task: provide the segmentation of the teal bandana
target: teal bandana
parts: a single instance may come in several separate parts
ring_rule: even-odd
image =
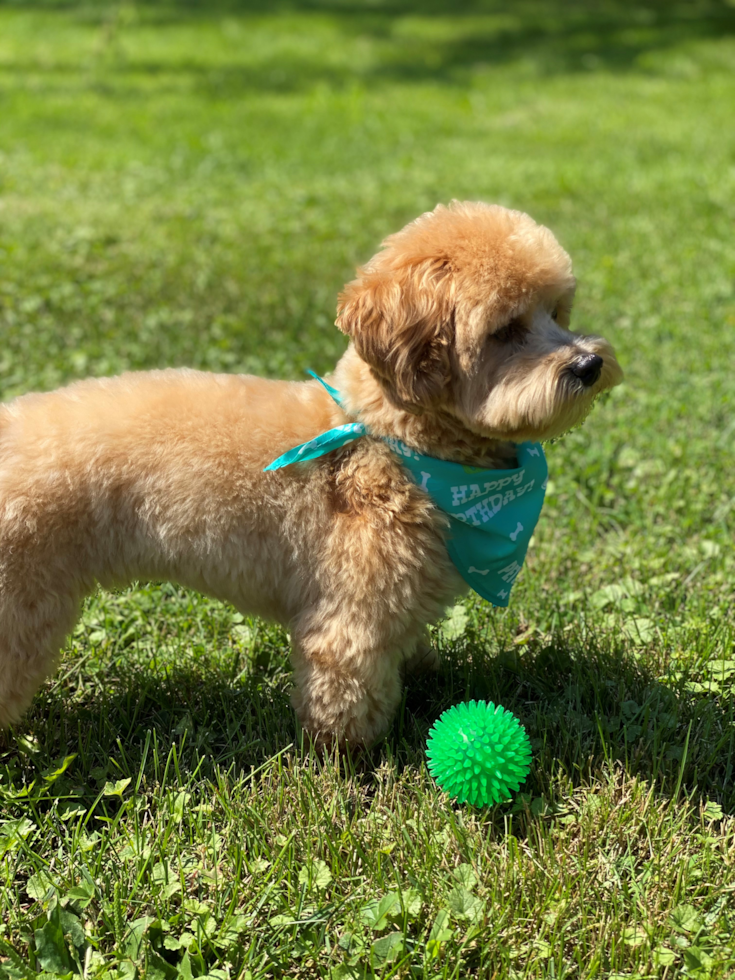
[[[544,501],[548,472],[545,456],[540,443],[524,442],[517,446],[518,467],[505,470],[485,469],[458,464],[419,454],[399,440],[387,437],[386,442],[399,458],[414,480],[450,518],[450,528],[446,543],[450,558],[465,581],[481,596],[495,605],[504,607],[508,605],[510,591],[521,568]],[[329,430],[282,455],[267,466],[265,470],[275,470],[297,462],[314,459],[369,433],[364,423],[349,423]],[[310,371],[336,401],[341,406],[339,392]]]

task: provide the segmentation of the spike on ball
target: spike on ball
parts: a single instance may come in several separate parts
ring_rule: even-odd
[[[427,751],[429,770],[439,786],[460,802],[466,802],[478,806],[489,805],[509,799],[512,791],[517,791],[530,772],[531,752],[530,741],[524,728],[513,714],[502,707],[491,702],[478,702],[474,700],[451,707],[441,715],[429,733]]]

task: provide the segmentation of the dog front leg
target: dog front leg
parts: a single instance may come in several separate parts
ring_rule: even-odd
[[[346,622],[343,630],[324,623],[320,629],[293,635],[293,660],[295,688],[291,699],[301,724],[317,745],[341,744],[369,746],[386,733],[400,701],[402,688],[401,669],[405,658],[404,645],[398,644],[387,647],[375,642],[375,630],[348,629]]]

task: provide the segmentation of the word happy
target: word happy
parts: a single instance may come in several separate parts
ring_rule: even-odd
[[[503,507],[532,490],[535,484],[535,478],[520,487],[526,471],[522,469],[515,474],[493,481],[487,482],[482,485],[476,484],[454,486],[450,488],[452,495],[452,504],[455,508],[478,498],[479,502],[460,513],[452,513],[456,519],[479,527],[493,518]],[[479,499],[508,486],[510,484],[514,485],[503,493],[496,493],[486,499]]]

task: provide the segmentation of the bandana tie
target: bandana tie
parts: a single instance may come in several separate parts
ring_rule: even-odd
[[[524,442],[517,445],[518,467],[511,469],[487,469],[462,465],[420,454],[399,440],[387,436],[384,440],[398,457],[417,485],[431,497],[435,505],[451,519],[446,543],[449,556],[464,580],[482,597],[497,606],[507,607],[511,588],[523,564],[530,540],[542,509],[548,478],[548,467],[540,443]],[[370,433],[366,425],[358,422],[338,426],[290,450],[265,467],[266,471],[279,469],[294,463],[314,459]],[[342,404],[339,392],[309,370],[338,404]]]

